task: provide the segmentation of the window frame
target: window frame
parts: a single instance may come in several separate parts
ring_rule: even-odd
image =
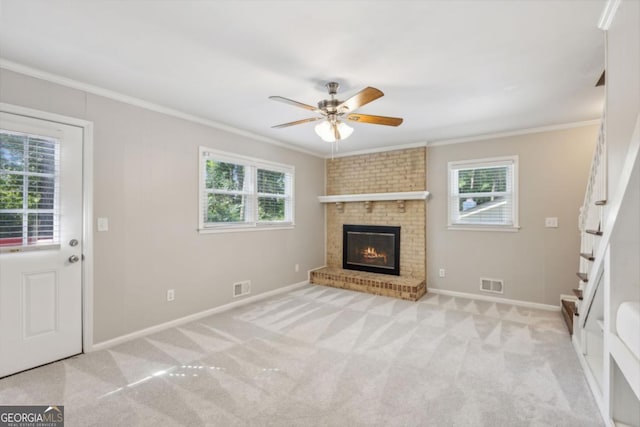
[[[295,166],[288,165],[236,154],[206,147],[200,145],[198,161],[199,165],[198,210],[198,232],[203,233],[211,233],[245,231],[254,231],[274,229],[292,229],[295,225]],[[204,214],[208,206],[206,200],[209,193],[216,194],[241,195],[247,197],[250,201],[251,209],[245,216],[245,221],[239,222],[205,222]],[[245,180],[249,179],[242,190],[213,190],[206,187],[206,160],[210,160],[244,166],[245,170]],[[285,199],[285,221],[260,221],[258,217],[259,199],[263,197],[273,197]],[[285,182],[285,195],[258,192],[258,170],[284,173],[290,177]]]
[[[508,156],[456,161],[448,161],[447,174],[448,172],[447,187],[447,225],[449,230],[490,231],[497,231],[516,232],[520,230],[519,221],[519,186],[518,167],[519,159],[518,155]],[[511,217],[511,223],[507,224],[483,223],[463,223],[456,221],[455,214],[452,210],[453,203],[452,197],[460,198],[460,193],[452,194],[453,185],[453,180],[457,178],[457,172],[462,169],[479,169],[495,167],[506,166],[511,167],[511,180],[507,184],[507,188],[511,187],[511,198],[512,202]],[[503,194],[507,192],[493,192],[489,193],[482,193],[483,196],[487,196]]]

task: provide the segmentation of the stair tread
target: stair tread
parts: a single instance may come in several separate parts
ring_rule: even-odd
[[[598,236],[602,236],[603,234],[603,232],[599,230],[592,230],[588,229],[584,231],[586,232],[586,233]]]
[[[608,200],[605,199],[601,200],[595,201],[595,205],[597,206],[601,206],[606,205],[607,201]]]
[[[595,258],[592,253],[580,253],[580,256],[583,258],[587,259],[589,261],[594,261]]]
[[[583,300],[583,291],[580,289],[572,289],[573,292],[579,300]]]
[[[579,272],[575,274],[580,278],[580,280],[584,282],[588,282],[588,274]]]

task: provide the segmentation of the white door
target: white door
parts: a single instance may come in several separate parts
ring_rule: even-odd
[[[83,129],[78,127],[0,112],[0,377],[8,375],[82,352],[82,165]]]

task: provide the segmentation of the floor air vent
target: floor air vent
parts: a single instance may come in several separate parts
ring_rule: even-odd
[[[503,294],[503,280],[482,278],[480,280],[480,290],[482,291]]]
[[[237,282],[233,284],[233,296],[236,297],[244,295],[249,294],[251,290],[251,282],[249,281],[244,281],[240,282]]]

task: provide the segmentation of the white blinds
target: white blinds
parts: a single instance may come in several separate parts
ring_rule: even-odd
[[[59,173],[59,142],[55,139],[4,130],[0,130],[0,247],[25,246],[58,243],[59,237],[58,179]]]
[[[258,220],[262,222],[271,221],[289,221],[292,216],[290,199],[292,194],[292,174],[281,171],[277,171],[259,168],[257,172]]]
[[[453,162],[449,164],[450,182],[450,199],[449,203],[450,221],[451,225],[480,225],[503,226],[516,226],[515,207],[516,200],[515,187],[515,159],[503,159],[503,160],[468,162]]]

